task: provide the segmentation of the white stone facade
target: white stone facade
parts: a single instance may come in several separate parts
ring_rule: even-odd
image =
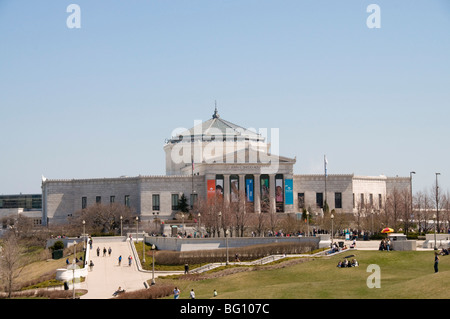
[[[193,193],[199,199],[207,199],[219,189],[225,201],[229,202],[235,200],[237,192],[245,193],[246,200],[254,203],[254,212],[262,212],[263,202],[270,206],[268,211],[282,213],[300,213],[304,208],[310,209],[312,213],[318,213],[326,200],[330,209],[347,213],[354,213],[358,208],[361,201],[377,204],[385,201],[387,192],[394,188],[409,188],[411,181],[407,178],[390,178],[383,176],[374,177],[347,175],[299,175],[294,175],[293,169],[296,159],[282,157],[272,150],[274,144],[268,142],[262,137],[243,128],[221,119],[216,110],[212,118],[166,141],[164,148],[166,156],[166,175],[74,180],[51,180],[43,178],[42,185],[42,222],[44,226],[48,221],[63,223],[76,212],[97,202],[108,203],[112,201],[129,205],[143,220],[152,218],[157,213],[161,219],[172,219],[177,211],[173,209],[172,203],[174,199],[184,194],[189,202]]]

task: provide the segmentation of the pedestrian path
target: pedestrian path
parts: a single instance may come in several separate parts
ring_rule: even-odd
[[[139,271],[135,261],[136,259],[132,250],[129,239],[118,240],[116,239],[98,239],[94,238],[93,246],[90,253],[90,258],[94,264],[93,269],[89,271],[85,281],[80,288],[88,290],[87,294],[83,295],[80,299],[104,299],[113,298],[112,294],[120,287],[126,291],[132,291],[146,288],[144,283],[152,278],[152,272]],[[103,248],[112,249],[111,256],[107,252],[105,256],[103,254]],[[132,262],[130,267],[128,263],[128,256],[132,256]],[[97,257],[97,247],[100,247],[100,255]],[[122,256],[122,261],[120,266],[118,260],[119,256]],[[155,278],[163,273],[155,273]],[[163,275],[168,275],[165,272]]]

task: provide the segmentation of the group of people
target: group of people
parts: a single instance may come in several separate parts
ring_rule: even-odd
[[[392,250],[391,245],[391,240],[388,238],[384,239],[382,239],[381,243],[380,241],[379,250],[381,251],[385,250],[389,251]]]
[[[346,257],[343,261],[339,261],[337,267],[340,268],[344,268],[355,267],[359,266],[359,264],[357,260],[353,258],[351,261],[348,261]]]
[[[106,250],[106,247],[104,247],[103,250],[103,256],[107,256],[106,255],[107,252],[109,256],[111,256],[112,250],[110,246],[108,250]],[[97,255],[99,258],[100,254],[100,247],[98,247],[97,250]]]
[[[328,253],[330,254],[338,252],[344,250],[348,249],[346,245],[344,244],[342,248],[340,247],[339,246],[337,242],[333,242],[331,245],[330,251]]]
[[[175,287],[173,291],[174,297],[174,299],[179,299],[181,291],[180,290],[178,287]],[[195,299],[195,293],[194,289],[191,289],[189,297],[191,299]],[[215,297],[217,296],[217,292],[215,288],[213,292],[213,297]]]
[[[131,266],[132,262],[133,259],[131,255],[129,255],[128,258],[128,265]],[[118,258],[118,265],[121,266],[122,258],[121,254]]]

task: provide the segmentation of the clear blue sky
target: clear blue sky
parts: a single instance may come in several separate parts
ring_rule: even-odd
[[[435,172],[440,172],[439,183],[446,191],[450,185],[450,150],[448,146],[450,109],[450,1],[440,0],[140,0],[129,1],[71,0],[25,1],[0,0],[0,194],[40,193],[41,174],[50,179],[108,177],[165,174],[163,143],[177,127],[193,127],[195,120],[208,120],[213,112],[216,99],[220,115],[225,119],[245,127],[262,128],[280,128],[280,155],[297,157],[296,174],[323,173],[323,155],[327,154],[329,174],[407,176],[414,169],[414,190],[428,189],[435,184]],[[73,2],[81,7],[81,29],[68,29],[66,7]],[[378,4],[381,10],[381,29],[368,29],[366,7],[372,3]]]

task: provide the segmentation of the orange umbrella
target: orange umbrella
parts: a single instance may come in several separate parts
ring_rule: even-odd
[[[385,228],[380,232],[383,233],[390,233],[394,232],[394,229],[386,227],[387,228]]]

